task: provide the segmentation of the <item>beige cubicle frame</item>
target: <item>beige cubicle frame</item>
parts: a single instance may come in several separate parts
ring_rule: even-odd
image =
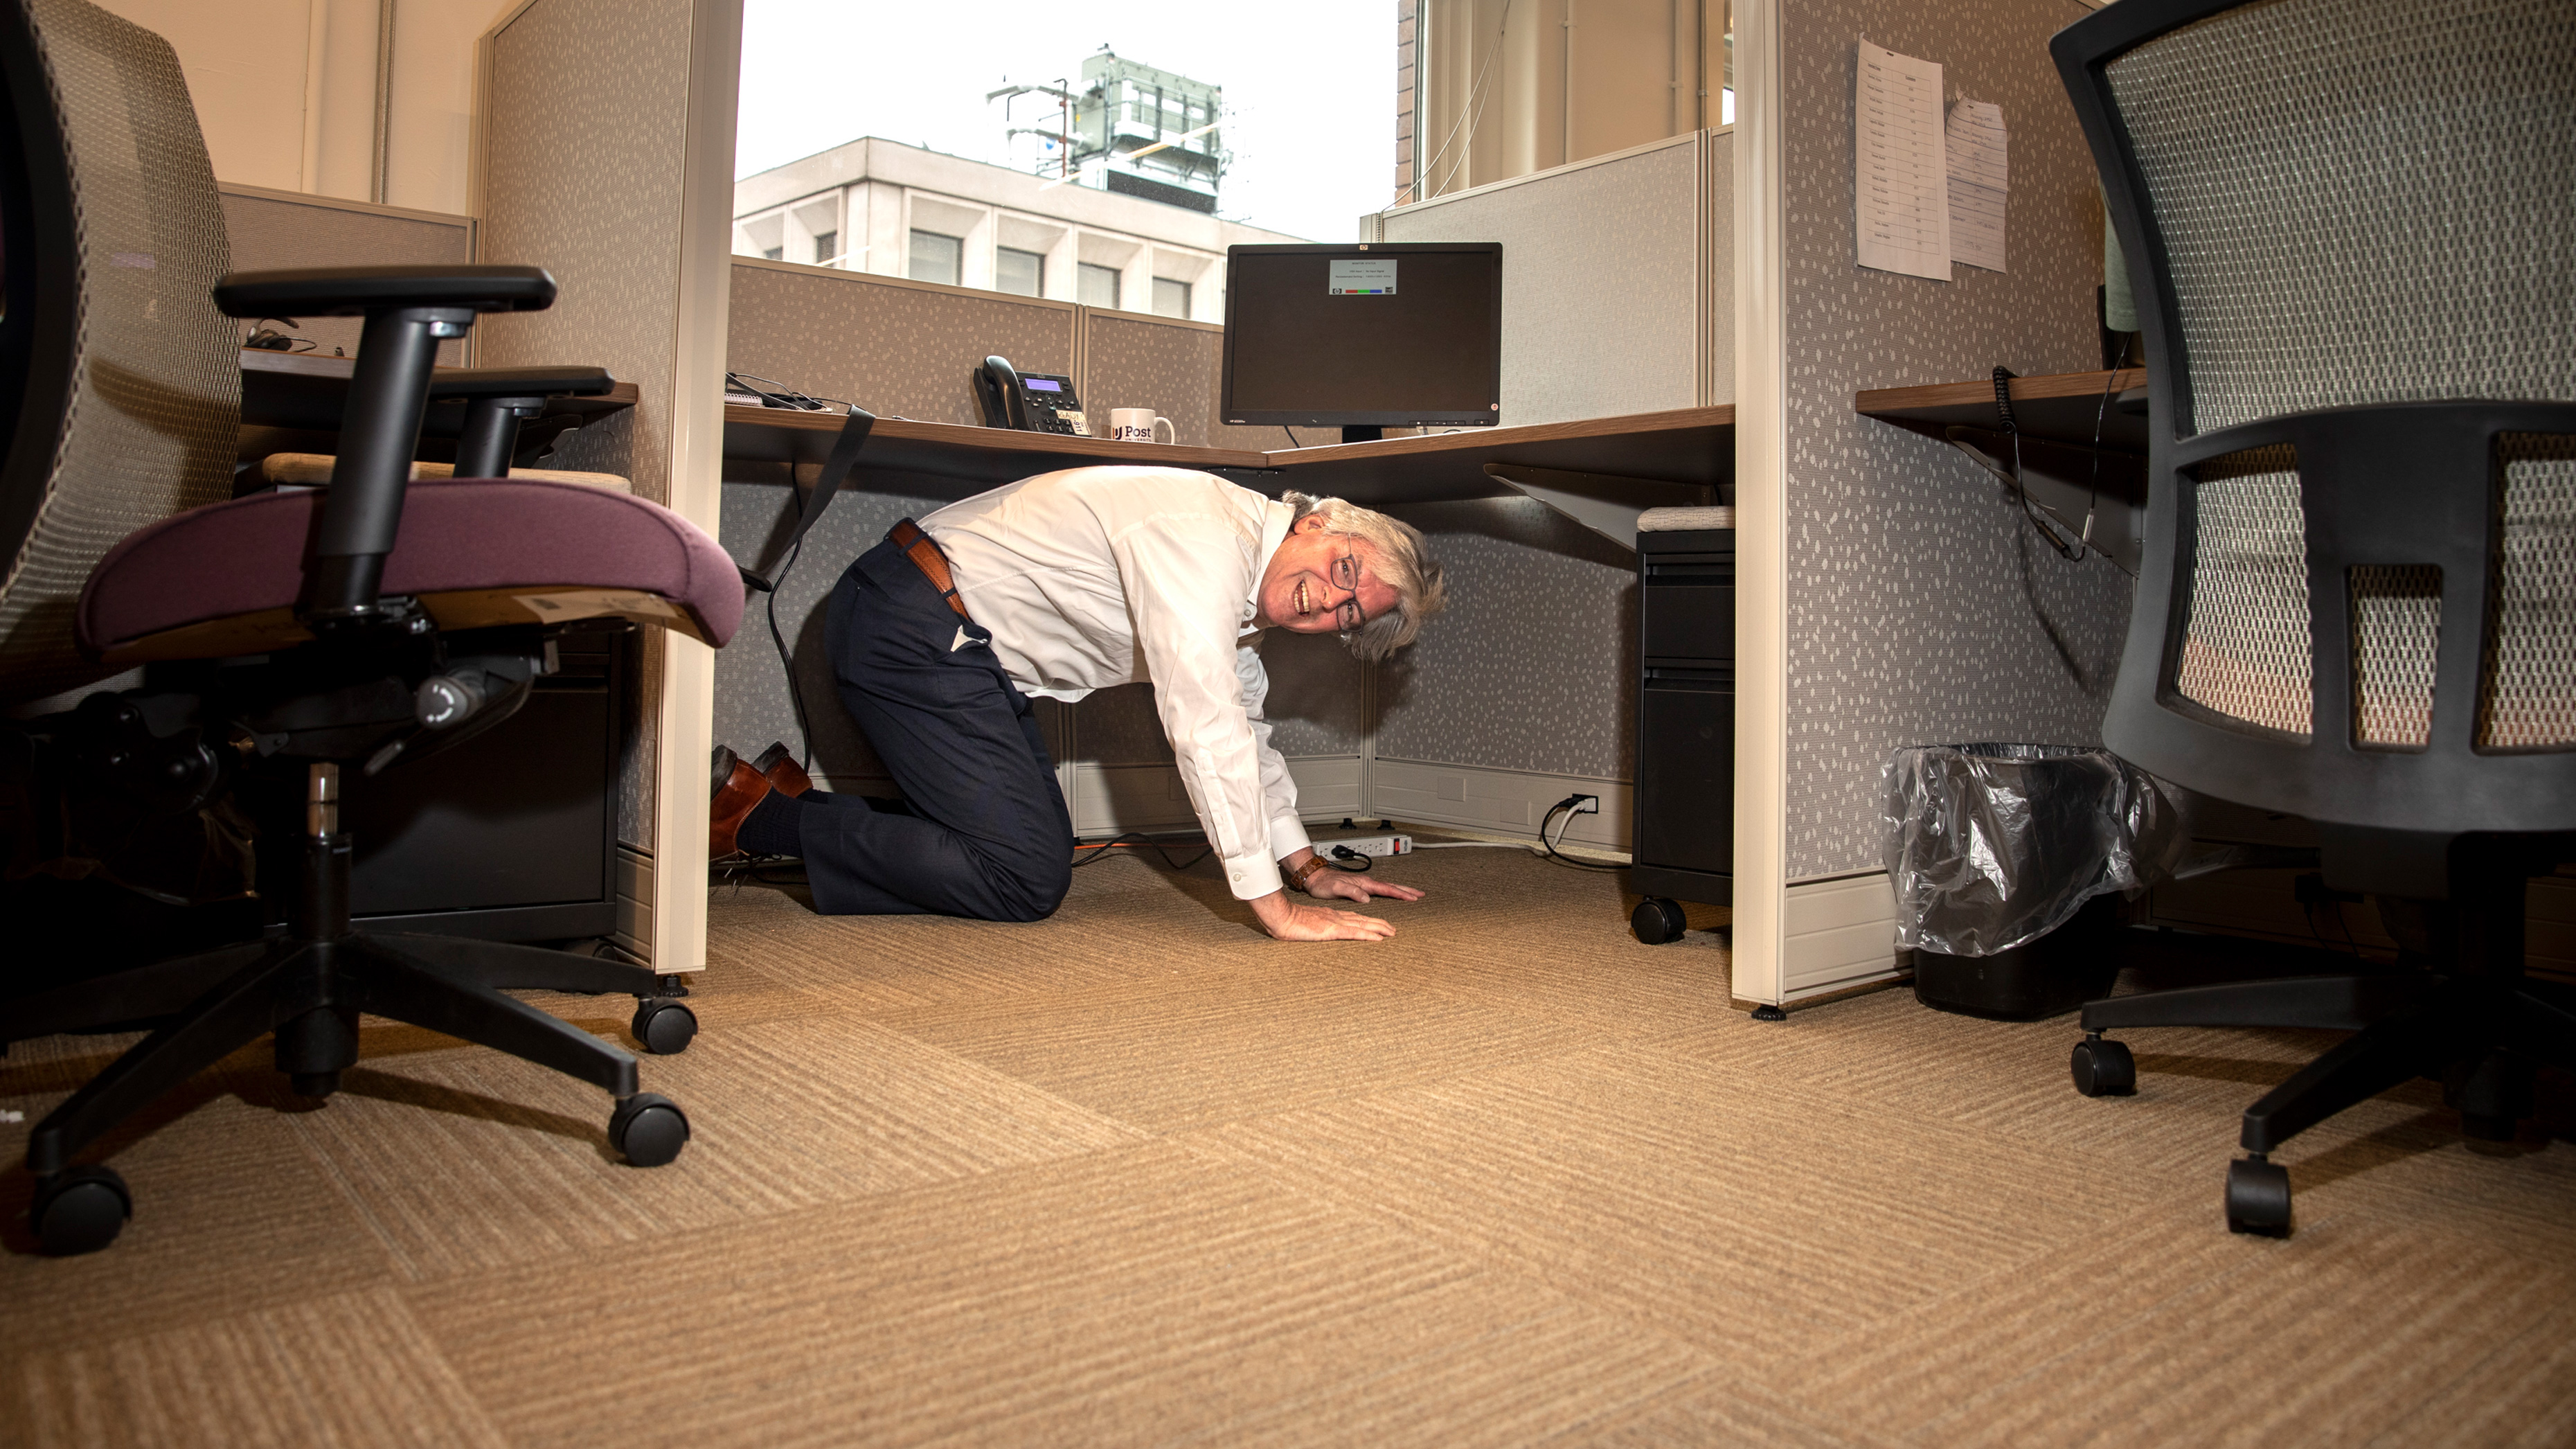
[[[1735,7],[1734,240],[1734,310],[1737,563],[1737,700],[1731,993],[1739,1005],[1778,1005],[1784,1001],[1786,810],[1785,474],[1784,233],[1782,208],[1779,37],[1781,0],[1738,0]]]
[[[667,385],[646,383],[639,408],[659,413],[635,430],[638,491],[649,493],[712,535],[720,523],[723,378],[731,261],[730,222],[742,12],[741,0],[650,0],[668,19],[672,6],[686,13],[687,37],[683,73],[657,77],[590,63],[577,46],[564,59],[564,84],[595,89],[602,105],[623,99],[647,105],[678,92],[683,96],[682,160],[670,230],[618,238],[652,258],[675,258],[667,328],[626,365],[663,373]],[[639,733],[649,730],[652,844],[621,843],[620,941],[664,974],[698,971],[706,965],[707,865],[698,843],[708,828],[704,764],[712,745],[713,649],[667,631],[654,631],[645,660]],[[523,0],[498,17],[478,43],[473,132],[469,151],[472,205],[487,245],[501,240],[489,184],[493,146],[504,138],[493,117],[497,52],[513,26],[562,14],[576,27],[613,27],[637,13],[639,0]],[[556,167],[612,169],[613,159],[515,132],[507,138]],[[498,335],[486,338],[480,359],[493,366],[516,361]],[[500,256],[483,260],[545,262],[546,258]]]

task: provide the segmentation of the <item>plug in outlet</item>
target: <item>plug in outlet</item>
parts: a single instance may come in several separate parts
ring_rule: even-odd
[[[1329,858],[1334,856],[1337,849],[1346,849],[1358,855],[1373,857],[1404,855],[1414,852],[1413,838],[1404,834],[1374,834],[1314,840],[1314,848]]]
[[[1583,794],[1573,797],[1572,814],[1599,813],[1599,801],[1597,795]]]

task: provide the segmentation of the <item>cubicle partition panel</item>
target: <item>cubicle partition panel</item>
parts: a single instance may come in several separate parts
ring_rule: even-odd
[[[1215,434],[1278,434],[1277,429],[1218,428],[1216,381],[1221,367],[1223,328],[1211,324],[1084,308],[1082,366],[1076,381],[1095,434],[1107,436],[1112,408],[1149,408],[1172,422],[1175,442],[1190,446],[1257,448],[1263,444]]]
[[[476,260],[476,223],[474,218],[231,183],[219,184],[233,271],[342,266],[464,264]],[[362,324],[361,318],[312,317],[276,325],[297,337],[310,339],[318,353],[356,355]],[[440,365],[465,365],[475,341],[470,337],[440,344]]]
[[[552,310],[487,318],[477,327],[476,362],[491,366],[573,362],[602,364],[639,389],[639,405],[566,437],[556,447],[560,466],[626,475],[639,496],[663,503],[711,531],[718,527],[722,360],[740,16],[740,0],[529,0],[504,13],[482,40],[474,158],[479,261],[544,265],[563,288]],[[630,908],[620,934],[663,971],[699,970],[704,961],[705,764],[715,657],[704,645],[656,630],[636,639],[620,832]]]
[[[731,257],[732,299],[725,368],[768,378],[796,391],[857,404],[879,415],[970,425],[981,423],[971,377],[988,355],[1004,356],[1023,372],[1074,375],[1080,388],[1079,313],[1074,304],[813,266]]]
[[[2038,541],[2003,487],[1946,445],[1855,414],[1857,389],[1983,376],[1998,363],[2021,373],[2070,372],[2097,365],[2100,214],[2092,163],[2045,46],[2075,8],[1995,6],[1961,0],[1749,0],[1739,8],[1739,136],[1748,136],[1745,220],[1747,376],[1762,370],[1762,392],[1738,410],[1746,687],[1738,760],[1749,786],[1776,775],[1777,818],[1750,789],[1739,817],[1739,926],[1748,889],[1775,893],[1736,941],[1736,995],[1758,1003],[1812,998],[1894,976],[1893,907],[1881,873],[1880,764],[1899,745],[1986,740],[2095,744],[2127,616],[2131,581],[2103,556],[2070,563]],[[1944,65],[1944,99],[1998,103],[2010,136],[2007,271],[1951,264],[1946,282],[1859,267],[1854,236],[1855,50],[1867,42]]]
[[[1411,821],[1523,834],[1538,828],[1549,806],[1577,792],[1600,796],[1601,811],[1566,820],[1564,839],[1621,851],[1627,850],[1634,761],[1638,580],[1634,554],[1526,498],[1413,505],[1396,511],[1424,532],[1447,575],[1449,608],[1410,649],[1379,668],[1375,686],[1377,720],[1368,772],[1371,813]]]
[[[1364,217],[1363,234],[1386,242],[1495,241],[1504,246],[1501,423],[1514,426],[1646,412],[1732,401],[1731,328],[1723,324],[1731,296],[1731,133],[1722,130],[1693,133]]]

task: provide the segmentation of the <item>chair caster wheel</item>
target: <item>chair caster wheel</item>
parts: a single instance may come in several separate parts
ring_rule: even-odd
[[[678,1105],[660,1094],[642,1093],[619,1103],[609,1126],[610,1142],[632,1166],[655,1167],[673,1162],[691,1135],[688,1121]]]
[[[1652,945],[1666,944],[1680,940],[1687,929],[1686,917],[1679,903],[1667,898],[1647,897],[1632,912],[1631,923],[1633,934],[1642,943]]]
[[[2257,1156],[2231,1162],[2228,1172],[2225,1199],[2228,1226],[2231,1232],[2287,1238],[2291,1225],[2291,1192],[2287,1169]]]
[[[69,1170],[39,1184],[30,1207],[30,1217],[45,1255],[70,1256],[102,1250],[114,1241],[132,1214],[131,1192],[119,1174],[105,1167],[85,1166]]]
[[[2087,1097],[2131,1095],[2135,1091],[2136,1077],[2134,1059],[2129,1049],[2120,1041],[2088,1036],[2073,1047],[2070,1068],[2075,1090]]]
[[[641,1001],[631,1021],[631,1030],[634,1037],[650,1054],[671,1055],[685,1051],[697,1032],[698,1023],[691,1009],[676,1001],[661,997],[648,997]]]

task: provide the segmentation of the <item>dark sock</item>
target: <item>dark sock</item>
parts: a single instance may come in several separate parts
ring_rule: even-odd
[[[805,807],[800,799],[773,790],[753,807],[738,829],[737,842],[742,849],[758,855],[802,856],[800,825]]]

